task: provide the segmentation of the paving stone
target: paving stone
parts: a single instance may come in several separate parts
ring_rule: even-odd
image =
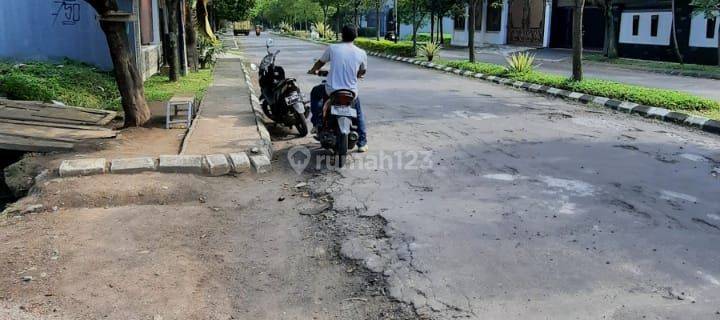
[[[224,154],[214,154],[212,155],[208,155],[204,158],[207,165],[209,176],[220,176],[228,174],[231,170],[231,166],[227,158]]]
[[[269,158],[265,155],[252,155],[254,156],[250,156],[250,161],[256,172],[256,173],[261,174],[269,172],[271,169],[271,163]]]
[[[61,177],[82,176],[98,174],[104,174],[106,171],[106,159],[102,158],[97,158],[95,159],[86,159],[66,160],[62,162],[59,168],[59,173]]]
[[[251,164],[249,158],[245,152],[241,152],[239,153],[233,153],[229,154],[231,169],[233,173],[243,173],[248,172],[251,168]]]
[[[141,158],[136,158],[118,159],[112,160],[110,169],[111,173],[117,174],[128,173],[136,173],[148,171],[152,171],[156,170],[156,166],[155,159],[148,157],[139,157]]]
[[[203,157],[198,155],[165,155],[160,157],[159,162],[159,170],[163,172],[176,173],[184,173],[203,174]]]

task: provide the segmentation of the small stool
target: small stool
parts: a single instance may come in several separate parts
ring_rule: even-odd
[[[183,123],[189,128],[192,122],[193,116],[193,111],[194,97],[188,96],[174,96],[166,103],[166,129],[170,129],[172,124]],[[180,112],[186,112],[187,116],[179,120],[176,120]]]

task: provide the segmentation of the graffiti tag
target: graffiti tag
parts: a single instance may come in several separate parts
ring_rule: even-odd
[[[79,0],[54,0],[54,2],[58,7],[52,15],[54,16],[54,22],[55,24],[58,20],[62,21],[62,25],[73,25],[77,24],[80,20],[80,5]]]

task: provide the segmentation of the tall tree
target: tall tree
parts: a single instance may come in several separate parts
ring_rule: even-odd
[[[585,0],[575,0],[575,4],[573,12],[573,24],[572,28],[573,46],[573,68],[572,79],[575,81],[582,81],[583,77],[582,59],[583,53],[583,15]]]
[[[168,27],[168,64],[169,68],[168,77],[171,82],[177,82],[180,78],[180,72],[179,39],[180,36],[179,31],[179,20],[180,16],[179,9],[179,0],[166,0],[166,4],[168,9],[168,17],[167,21]]]
[[[398,20],[403,23],[411,24],[412,28],[412,38],[414,51],[417,51],[417,35],[419,28],[425,24],[427,15],[429,13],[427,0],[398,0]]]
[[[108,19],[101,19],[100,26],[105,34],[114,68],[115,77],[122,100],[122,105],[124,113],[124,127],[142,126],[149,120],[151,115],[144,94],[143,80],[134,62],[129,43],[129,39],[124,21],[116,21]],[[97,12],[102,17],[108,17],[109,14],[119,11],[119,7],[116,0],[86,0]]]
[[[255,0],[212,0],[210,3],[215,11],[217,18],[221,20],[234,21],[240,21],[244,20],[248,18],[248,14],[255,4]]]
[[[676,57],[679,63],[681,64],[685,63],[682,55],[680,51],[677,35],[677,31],[676,6],[676,2],[675,0],[671,0],[671,4],[672,26],[673,46],[676,56]]]
[[[605,30],[604,53],[606,57],[610,59],[614,59],[618,57],[618,53],[617,32],[615,21],[615,13],[613,10],[614,0],[603,0],[598,2],[602,8],[604,12],[605,20]]]
[[[199,56],[197,48],[198,42],[198,36],[196,31],[197,21],[196,10],[193,10],[197,4],[197,0],[186,0],[185,16],[186,24],[185,23],[186,41],[186,46],[188,54],[189,65],[191,66],[193,72],[197,72],[199,67]]]
[[[720,0],[693,0],[691,5],[695,6],[695,14],[704,14],[707,19],[715,19],[717,25],[720,25],[720,7]],[[720,67],[720,26],[718,26],[719,30],[716,31],[715,36],[717,37],[718,63]]]
[[[478,0],[468,0],[469,6],[468,5],[469,16],[467,25],[468,31],[469,62],[475,62],[476,58],[475,53],[475,32],[476,12],[476,8],[478,4]]]

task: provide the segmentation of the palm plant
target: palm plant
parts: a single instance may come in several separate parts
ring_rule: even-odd
[[[533,71],[534,67],[535,55],[526,51],[513,54],[506,58],[508,65],[507,70],[511,73],[528,73]]]
[[[439,44],[431,42],[427,42],[422,46],[419,49],[421,55],[427,58],[428,61],[431,62],[433,61],[434,57],[438,55],[441,48]]]
[[[293,31],[293,26],[288,23],[284,21],[280,23],[278,27],[282,32],[289,33]]]
[[[327,24],[323,22],[316,22],[314,25],[316,30],[322,39],[331,39],[335,37],[335,35],[331,27]]]

